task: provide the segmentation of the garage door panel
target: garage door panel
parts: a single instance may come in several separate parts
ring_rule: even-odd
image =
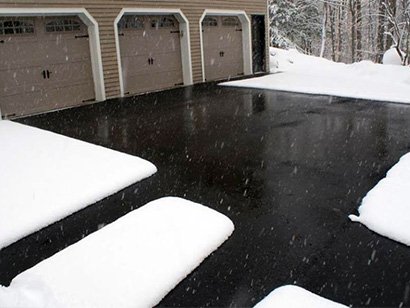
[[[207,49],[207,51],[205,54],[204,58],[205,64],[206,66],[221,65],[222,63],[222,58],[220,55],[221,50],[219,48],[217,49]]]
[[[182,84],[183,80],[179,70],[169,70],[165,72],[159,72],[155,74],[153,74],[157,77],[155,79],[160,81],[159,83],[159,87],[162,88],[168,88],[173,87],[178,84]]]
[[[138,93],[151,91],[155,89],[154,83],[155,79],[155,75],[154,77],[153,74],[146,74],[140,75],[134,74],[136,75],[128,76],[127,80],[124,81],[124,88],[128,90],[127,94],[134,93]]]
[[[3,86],[0,92],[0,105],[4,115],[24,115],[78,104],[95,97],[89,42],[87,36],[87,27],[75,16],[46,18],[42,17],[32,17],[35,25],[31,33],[21,35],[16,32],[10,36],[6,43],[1,44],[0,55],[0,82]],[[62,25],[51,30],[47,28],[50,22]],[[76,34],[82,38],[75,38]]]
[[[154,72],[165,72],[169,70],[178,70],[180,69],[182,64],[181,59],[181,54],[179,53],[174,52],[170,53],[154,54],[154,64],[150,67],[153,67],[150,69]]]
[[[203,38],[204,46],[206,46],[208,48],[219,48],[221,47],[223,43],[224,37],[219,31],[215,31],[212,27],[211,29],[206,29],[204,32]]]
[[[139,75],[144,74],[148,74],[151,68],[148,61],[149,56],[147,55],[142,55],[144,56],[128,57],[122,57],[121,63],[122,67],[123,74],[127,76]]]
[[[39,67],[32,67],[30,68],[19,69],[13,70],[8,70],[0,71],[0,84],[2,85],[0,88],[0,96],[13,94],[15,95],[20,92],[32,91],[42,87],[42,84],[44,80],[42,73],[42,69]]]
[[[131,17],[127,15],[125,20],[121,19],[119,32],[125,34],[119,37],[121,57],[124,92],[128,94],[145,92],[172,87],[183,82],[179,25],[175,18],[171,15],[157,16],[141,16]],[[134,27],[139,27],[144,29],[136,30],[128,29]],[[140,34],[144,32],[144,37]],[[136,19],[140,21],[135,22]]]
[[[89,43],[88,39],[81,38],[81,39],[68,38],[60,35],[56,35],[55,37],[48,37],[46,41],[42,43],[43,53],[47,59],[48,63],[61,63],[75,61],[90,61],[90,54]]]
[[[220,16],[205,16],[203,24],[203,46],[204,54],[205,78],[207,81],[242,75],[244,71],[243,60],[242,31],[238,17]]]
[[[242,63],[238,62],[230,62],[232,63],[225,64],[225,65],[224,69],[227,74],[227,76],[232,77],[237,76],[243,74],[243,67]]]
[[[0,70],[9,70],[16,69],[24,67],[30,67],[40,65],[42,58],[42,54],[38,47],[40,45],[36,42],[32,42],[30,37],[29,41],[16,41],[12,42],[8,41],[0,45],[0,60],[0,66]]]
[[[148,43],[148,48],[151,52],[155,54],[162,53],[176,52],[180,52],[180,38],[179,33],[171,33],[172,30],[163,31],[157,30],[153,30],[149,38]],[[173,30],[176,31],[178,30]]]
[[[65,83],[60,83],[60,85],[57,83],[56,85],[46,90],[46,96],[47,100],[45,100],[44,106],[48,106],[51,108],[59,108],[77,105],[81,104],[86,101],[90,101],[95,100],[94,92],[92,83],[82,83],[66,85]]]
[[[37,90],[24,93],[17,93],[10,95],[4,95],[6,96],[1,95],[1,105],[2,113],[6,115],[24,115],[37,112],[43,111],[46,109],[42,109],[43,91],[37,89]]]
[[[224,49],[224,54],[223,61],[227,63],[242,63],[242,67],[244,62],[240,61],[242,53],[242,49],[241,49],[227,48],[229,49]]]
[[[49,65],[48,68],[49,74],[49,78],[47,84],[48,87],[53,87],[55,82],[63,82],[67,84],[67,86],[81,82],[87,83],[91,81],[92,75],[90,64],[86,62],[80,61],[82,62],[72,62],[56,65]]]
[[[223,68],[222,64],[218,63],[220,64],[209,65],[211,66],[205,66],[206,76],[206,81],[216,80],[217,79],[221,79],[227,77],[228,75],[222,70]]]
[[[219,46],[223,48],[237,48],[241,47],[242,43],[242,32],[236,31],[236,29],[223,29],[221,36],[223,38],[220,40],[220,44]]]
[[[120,45],[121,55],[125,57],[145,55],[148,55],[148,50],[146,41],[147,39],[146,35],[142,34],[146,31],[142,31],[144,32],[140,32],[124,33],[119,39]]]

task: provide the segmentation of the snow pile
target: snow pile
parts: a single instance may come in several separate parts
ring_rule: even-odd
[[[8,121],[0,121],[0,249],[32,233],[122,189],[155,173],[157,169],[154,165],[143,159],[35,128]]]
[[[271,293],[255,306],[255,308],[346,308],[348,307],[321,297],[306,290],[300,287],[295,286],[291,285],[287,285],[278,288],[271,292]]]
[[[209,208],[183,199],[169,197],[154,201],[130,213],[17,276],[8,288],[0,288],[0,307],[13,307],[30,306],[79,308],[88,307],[153,307],[211,253],[221,245],[234,230],[233,222],[225,216]]]
[[[410,103],[410,67],[375,64],[369,61],[364,61],[352,64],[336,63],[325,59],[312,56],[304,55],[295,50],[285,50],[274,48],[270,48],[270,68],[272,74],[261,77],[223,83],[220,85],[229,86],[256,88],[295,92],[311,94],[318,94],[327,95],[393,102]]]
[[[391,168],[384,179],[383,179],[371,190],[367,194],[363,199],[358,211],[361,216],[350,215],[349,218],[353,221],[362,223],[375,232],[394,240],[410,246],[410,167],[410,152],[401,158],[398,163]]]
[[[401,65],[402,61],[398,52],[396,48],[391,48],[384,53],[383,58],[383,64],[388,65]]]

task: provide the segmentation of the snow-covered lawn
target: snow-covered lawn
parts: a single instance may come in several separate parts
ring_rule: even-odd
[[[295,50],[285,50],[274,48],[270,48],[270,55],[271,74],[267,76],[223,83],[220,85],[229,86],[256,88],[287,91],[311,94],[318,94],[383,101],[406,103],[410,103],[410,67],[376,64],[369,61],[364,61],[348,65],[341,63],[336,63],[325,59],[312,56],[303,55]]]
[[[360,216],[350,215],[350,219],[361,223],[367,226],[371,230],[389,238],[410,246],[410,156],[410,152],[401,158],[398,163],[389,170],[385,178],[380,181],[372,190],[370,190],[363,200],[361,205],[358,210]]]
[[[73,308],[96,307],[100,308],[109,307],[153,307],[210,254],[220,246],[233,233],[234,225],[229,218],[205,206],[179,198],[167,197],[152,202],[122,217],[118,220],[49,258],[17,276],[7,288],[0,286],[0,307],[68,307]]]
[[[153,164],[143,159],[39,129],[8,121],[0,121],[0,249],[24,237],[89,205],[155,173],[157,169]]]
[[[255,308],[346,308],[348,307],[321,297],[304,289],[303,288],[291,285],[287,285],[278,288],[271,292],[271,293],[255,306]]]

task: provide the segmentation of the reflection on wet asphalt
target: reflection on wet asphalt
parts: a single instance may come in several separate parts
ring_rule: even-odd
[[[154,163],[159,169],[157,174],[124,190],[0,251],[0,283],[7,284],[18,273],[130,211],[154,199],[168,195],[178,196],[210,206],[231,218],[237,228],[232,237],[199,267],[162,300],[160,306],[201,306],[222,307],[233,306],[250,307],[278,286],[294,283],[320,295],[348,305],[378,307],[410,306],[410,248],[375,234],[359,224],[350,223],[346,215],[356,212],[361,199],[410,148],[410,106],[258,90],[224,88],[209,83],[198,86],[178,89],[71,109],[18,120],[24,123],[142,157]]]

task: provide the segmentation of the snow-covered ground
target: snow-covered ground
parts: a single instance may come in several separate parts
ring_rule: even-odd
[[[0,121],[0,249],[24,237],[89,205],[155,173],[157,169],[153,164],[143,159],[39,129],[8,121]]]
[[[389,170],[385,178],[380,181],[373,189],[369,191],[363,200],[361,205],[358,210],[360,216],[350,215],[350,219],[361,223],[365,225],[370,229],[384,236],[410,246],[410,156],[410,152],[401,158],[398,163]]]
[[[352,64],[336,63],[325,59],[312,56],[303,55],[295,50],[285,50],[274,48],[270,48],[270,65],[271,74],[267,76],[223,83],[220,85],[229,86],[268,89],[313,94],[319,94],[355,98],[404,103],[410,103],[410,67],[376,64],[369,61],[364,61]]]
[[[207,207],[179,198],[167,197],[152,202],[122,217],[116,221],[17,276],[8,288],[0,286],[0,307],[68,307],[72,308],[97,307],[101,308],[108,307],[153,307],[210,254],[220,246],[233,232],[234,226],[229,218]]]
[[[348,307],[321,297],[304,289],[303,288],[291,285],[287,285],[278,288],[271,292],[271,293],[255,306],[255,308],[346,308]]]

